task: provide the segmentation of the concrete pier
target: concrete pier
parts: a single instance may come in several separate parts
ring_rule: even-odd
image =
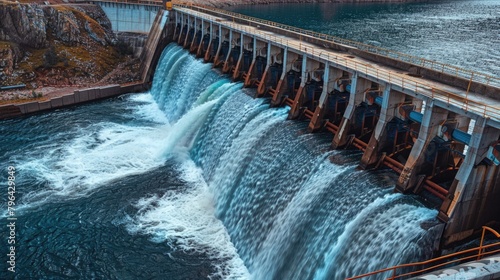
[[[497,149],[498,142],[492,143],[491,139],[499,139],[500,135],[500,130],[492,127],[486,127],[486,119],[478,119],[475,124],[467,154],[450,187],[449,194],[444,201],[441,207],[439,215],[441,219],[448,221],[444,234],[445,238],[443,241],[445,245],[458,241],[471,236],[476,228],[492,220],[497,220],[500,212],[500,188],[499,190],[500,170],[498,164],[493,163],[488,157],[492,150]]]
[[[332,143],[332,148],[335,149],[343,146],[346,144],[348,135],[350,134],[353,128],[354,116],[355,109],[362,103],[365,97],[364,94],[366,90],[370,89],[372,81],[360,77],[358,73],[354,73],[352,80],[351,90],[348,105],[341,122],[338,133],[334,137]]]
[[[386,146],[387,140],[387,124],[396,117],[400,104],[404,103],[405,95],[396,91],[391,92],[391,88],[389,84],[383,91],[381,109],[378,122],[374,131],[368,143],[367,148],[361,160],[360,166],[364,169],[371,167],[379,161],[381,154],[382,148]]]
[[[341,77],[342,71],[335,69],[330,69],[329,63],[326,63],[325,68],[323,84],[323,88],[319,100],[318,105],[315,110],[308,127],[308,132],[314,132],[320,129],[324,125],[323,121],[327,110],[329,93],[329,89],[333,89],[333,84],[337,79]]]
[[[418,134],[418,138],[414,144],[406,163],[397,183],[397,189],[402,192],[406,192],[416,186],[417,174],[419,174],[423,163],[426,150],[430,142],[437,134],[440,125],[447,119],[448,113],[446,109],[435,106],[434,105],[433,101],[428,99],[426,103],[425,112],[420,126],[420,130]]]
[[[289,113],[288,119],[294,119],[298,117],[300,113],[300,109],[302,105],[304,98],[304,88],[306,83],[308,79],[308,74],[314,66],[312,61],[307,59],[307,54],[303,53],[302,56],[302,60],[300,76],[300,84],[298,89],[293,95],[293,104]]]

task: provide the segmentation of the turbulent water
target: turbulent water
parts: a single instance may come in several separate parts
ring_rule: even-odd
[[[231,8],[237,12],[335,36],[389,49],[457,66],[462,68],[485,73],[496,77],[500,76],[500,10],[500,0],[432,0],[415,3],[374,3],[338,4],[333,3],[313,4],[292,4],[275,4],[259,6],[251,5]]]
[[[434,237],[421,223],[435,223],[436,211],[425,207],[413,197],[393,193],[394,173],[386,171],[367,172],[356,170],[361,153],[328,151],[331,134],[306,134],[307,123],[286,120],[288,108],[269,108],[268,99],[252,99],[240,83],[233,83],[177,46],[169,45],[162,55],[151,92],[132,95],[32,116],[0,122],[0,159],[4,181],[7,177],[7,165],[16,167],[17,252],[16,279],[338,279],[404,262],[429,258]],[[8,279],[14,275],[2,268],[0,279]],[[7,242],[3,239],[1,253],[3,261],[7,253]],[[1,226],[0,235],[8,236],[7,227]],[[1,203],[6,206],[7,192],[5,188]],[[7,214],[5,207],[1,213],[4,221]]]

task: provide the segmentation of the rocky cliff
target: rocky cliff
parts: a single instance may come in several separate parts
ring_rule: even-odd
[[[95,5],[52,5],[24,4],[8,2],[1,2],[0,11],[0,85],[23,83],[32,88],[49,85],[67,85],[96,83],[115,69],[117,65],[125,60],[125,54],[121,52],[115,35],[112,31],[110,22],[100,7]],[[135,79],[131,77],[122,82]]]

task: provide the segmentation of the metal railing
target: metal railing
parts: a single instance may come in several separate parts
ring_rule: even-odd
[[[406,54],[370,45],[317,32],[266,20],[240,14],[213,7],[190,3],[173,1],[176,6],[188,8],[201,11],[209,11],[233,18],[266,25],[274,27],[323,40],[355,48],[368,52],[388,57],[416,65],[422,67],[453,76],[462,78],[471,81],[500,88],[500,78],[482,73],[476,72],[451,65]]]
[[[407,90],[424,95],[473,113],[480,116],[489,118],[500,122],[500,106],[493,106],[471,99],[472,94],[468,96],[467,91],[462,95],[444,90],[436,87],[430,83],[414,77],[402,74],[355,60],[347,56],[327,50],[317,48],[311,44],[300,41],[294,39],[290,39],[257,29],[253,26],[248,26],[232,22],[219,22],[216,17],[206,13],[204,7],[181,4],[175,4],[179,8],[187,8],[193,16],[201,17],[212,21],[216,21],[223,26],[256,35],[265,40],[271,41],[277,44],[308,53],[312,57],[318,58],[340,66],[362,72],[366,75],[376,79],[385,81],[394,86],[398,86],[402,91]],[[278,23],[267,22],[272,24],[279,25]],[[208,9],[216,9],[211,7]]]
[[[364,274],[348,278],[345,280],[351,280],[360,279],[385,273],[392,272],[392,275],[388,279],[392,280],[407,277],[419,275],[433,271],[455,263],[461,263],[467,261],[479,260],[486,256],[492,255],[500,253],[500,242],[487,245],[484,245],[484,238],[486,231],[493,233],[498,238],[500,238],[500,234],[492,228],[483,225],[482,230],[482,234],[479,247],[465,250],[429,260],[421,262],[417,262],[408,264],[404,264]],[[418,267],[425,267],[425,268],[416,270],[411,272],[404,272],[398,273],[399,270],[415,268]]]
[[[161,6],[163,5],[162,1],[156,0],[71,0],[69,1],[77,3],[100,2],[105,2],[123,4],[137,5],[154,6]]]

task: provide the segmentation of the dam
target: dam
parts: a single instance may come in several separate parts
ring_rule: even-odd
[[[330,146],[334,149],[352,146],[364,151],[360,164],[362,168],[386,165],[400,174],[395,190],[404,193],[424,194],[433,198],[439,209],[439,219],[446,223],[442,243],[445,246],[468,237],[483,225],[498,219],[495,209],[500,193],[497,181],[499,175],[500,119],[497,108],[500,84],[498,78],[465,71],[435,62],[410,57],[394,58],[377,50],[369,52],[362,49],[368,47],[341,42],[323,35],[207,7],[178,5],[171,13],[163,31],[168,41],[173,41],[227,73],[235,80],[242,80],[244,85],[256,87],[256,97],[270,97],[270,107],[289,105],[288,119],[309,119],[308,131],[328,130],[334,135]]]
[[[142,57],[143,80],[150,88],[149,92],[122,96],[102,101],[1,122],[2,146],[13,145],[0,158],[23,170],[17,181],[27,193],[22,196],[20,217],[25,219],[22,251],[42,245],[47,249],[33,251],[19,262],[22,278],[56,276],[105,278],[148,275],[173,279],[342,279],[394,265],[431,258],[433,248],[451,246],[453,242],[471,236],[489,221],[496,220],[497,207],[490,201],[497,193],[497,182],[487,181],[498,176],[495,160],[497,133],[495,78],[436,63],[378,49],[368,52],[364,46],[319,34],[211,8],[185,5],[157,15]],[[38,271],[28,271],[29,266],[44,267]],[[109,94],[102,89],[93,94]],[[22,129],[22,137],[13,132]]]

